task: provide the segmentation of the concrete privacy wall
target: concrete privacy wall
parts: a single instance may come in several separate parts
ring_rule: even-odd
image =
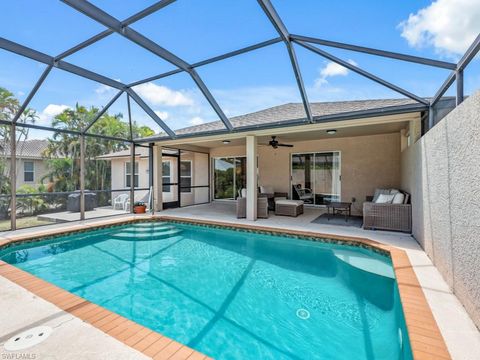
[[[269,185],[274,187],[275,191],[290,193],[290,153],[339,151],[341,155],[341,199],[349,202],[354,196],[356,200],[352,207],[352,213],[361,215],[362,205],[367,195],[373,195],[375,188],[398,188],[400,184],[400,132],[396,133],[315,140],[310,141],[292,142],[294,148],[282,148],[274,149],[268,146],[258,146],[259,185]],[[211,149],[210,153],[211,157],[245,156],[245,146],[224,146]]]
[[[449,114],[417,142],[402,153],[402,187],[412,194],[413,216],[413,234],[432,260],[459,299],[463,304],[478,327],[480,327],[480,92],[477,92]]]

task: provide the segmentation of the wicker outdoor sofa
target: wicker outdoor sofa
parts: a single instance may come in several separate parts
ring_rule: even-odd
[[[409,202],[410,194],[402,191],[405,196],[404,202],[399,204],[389,203],[377,203],[373,201],[368,201],[363,204],[363,225],[364,229],[374,229],[396,231],[411,233],[412,229],[412,206]]]

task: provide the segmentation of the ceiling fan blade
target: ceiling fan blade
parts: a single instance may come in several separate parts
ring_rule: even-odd
[[[294,145],[288,144],[277,144],[277,146],[286,147],[291,147],[289,148],[294,147]]]

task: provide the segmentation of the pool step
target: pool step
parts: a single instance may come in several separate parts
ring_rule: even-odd
[[[375,258],[363,253],[358,251],[346,250],[333,250],[335,256],[340,260],[356,268],[378,275],[394,279],[395,277],[394,272],[392,266],[388,262]]]
[[[179,234],[183,231],[179,229],[174,228],[163,231],[159,231],[141,232],[136,233],[128,232],[121,231],[110,235],[110,237],[117,240],[138,241],[157,240],[169,238],[180,235]]]
[[[142,223],[133,223],[129,224],[129,226],[137,228],[149,228],[163,226],[171,226],[173,225],[169,225],[163,222],[144,222]]]
[[[165,225],[161,226],[157,224],[156,226],[148,227],[131,227],[123,228],[122,231],[123,232],[134,234],[148,233],[155,232],[166,231],[174,229],[177,229],[173,226],[169,225]]]

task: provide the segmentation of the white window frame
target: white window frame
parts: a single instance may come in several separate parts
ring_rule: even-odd
[[[181,173],[181,166],[180,169],[179,179],[180,193],[183,194],[190,194],[192,193],[193,179],[193,164],[192,160],[180,160],[180,166],[182,162],[189,162],[190,164],[190,175],[188,176],[182,176]],[[191,190],[187,191],[181,188],[182,184],[182,178],[190,178],[190,189]]]
[[[170,160],[162,160],[162,184],[165,177],[166,178],[167,176],[163,174],[163,163],[169,163],[169,172],[168,179],[169,179],[168,183],[172,183],[172,161]],[[165,191],[162,185],[162,192],[166,193],[170,193],[171,191],[172,185],[169,185],[169,188],[170,187],[168,191]]]
[[[134,162],[133,170],[135,173],[134,175],[134,184],[133,182],[134,188],[138,188],[140,186],[139,169],[139,162],[137,161]],[[132,162],[128,161],[124,163],[124,170],[125,178],[124,180],[125,188],[129,188],[131,187],[126,184],[128,184],[128,180],[127,179],[131,176],[131,172],[130,175],[127,171],[127,164],[129,164]],[[137,178],[137,186],[135,186],[135,175]],[[137,164],[136,169],[137,167],[137,171],[135,172],[135,168],[135,164]]]
[[[32,161],[28,160],[23,162],[23,182],[26,183],[34,183],[35,181],[35,163],[32,159]],[[25,168],[25,164],[27,163],[31,163],[32,165],[32,171],[26,171]],[[25,175],[27,172],[30,173],[32,173],[32,180],[25,180]]]

